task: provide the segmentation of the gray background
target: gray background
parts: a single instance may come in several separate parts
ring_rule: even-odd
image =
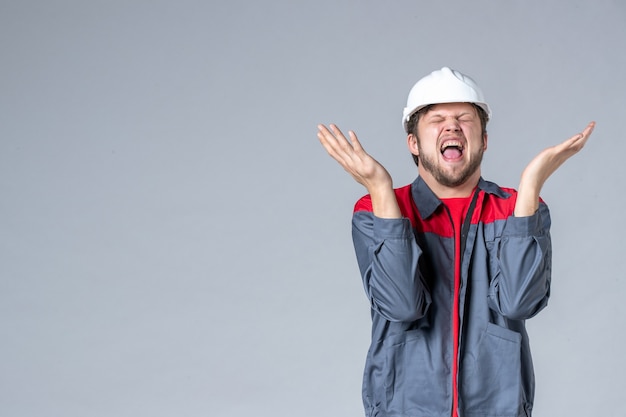
[[[416,174],[399,120],[408,90],[418,78],[447,64],[470,75],[481,85],[494,112],[483,172],[485,178],[516,188],[522,168],[537,152],[578,132],[592,119],[599,123],[587,147],[552,177],[541,193],[552,209],[554,254],[553,295],[548,309],[528,323],[538,379],[535,416],[626,416],[623,394],[626,280],[623,273],[625,146],[626,7],[622,1],[286,1],[57,1],[0,1],[0,416],[361,416],[360,378],[369,337],[369,315],[350,241],[351,205],[364,192],[323,150],[316,138],[316,123],[332,123],[356,131],[367,149],[389,169],[398,187],[412,181]]]

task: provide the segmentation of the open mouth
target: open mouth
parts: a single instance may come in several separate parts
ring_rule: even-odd
[[[443,143],[441,147],[440,151],[445,160],[456,160],[461,158],[463,154],[464,148],[460,141],[452,140],[448,140]]]

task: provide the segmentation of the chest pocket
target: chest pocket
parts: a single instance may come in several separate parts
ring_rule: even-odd
[[[482,236],[487,254],[487,277],[489,282],[492,282],[500,273],[500,266],[499,262],[500,254],[499,252],[502,235],[506,221],[504,220],[494,222],[483,225]]]

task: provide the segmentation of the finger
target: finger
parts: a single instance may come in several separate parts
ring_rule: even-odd
[[[318,131],[317,136],[323,146],[326,150],[328,154],[347,170],[353,163],[354,151],[351,145],[336,126],[331,124],[330,127],[331,131],[325,126],[320,124],[318,127]]]
[[[591,121],[582,132],[574,136],[571,141],[571,145],[575,148],[576,152],[580,151],[584,146],[595,127],[595,122]]]
[[[344,142],[348,142],[344,135],[342,133],[337,127],[336,125],[332,124],[330,125],[330,129],[324,125],[320,124],[318,127],[318,137],[323,137],[326,141],[331,142],[340,143]]]
[[[593,131],[595,127],[595,122],[591,121],[580,134],[581,139],[585,139],[589,137]]]
[[[333,134],[338,140],[340,142],[344,141],[347,143],[349,143],[347,139],[340,129],[334,124],[331,124],[330,127]]]
[[[574,135],[565,141],[560,145],[561,149],[568,149],[573,150],[577,152],[585,145],[595,126],[595,122],[590,122],[587,126],[582,132]]]
[[[367,163],[371,158],[362,147],[354,131],[349,130],[348,135],[350,139],[347,139],[341,130],[334,124],[330,124],[328,128],[320,124],[318,127],[318,137],[329,154],[343,166],[347,171],[352,172]]]
[[[339,145],[337,144],[335,139],[331,136],[326,135],[322,132],[318,133],[318,138],[320,142],[330,156],[342,164],[345,162],[342,162],[346,159],[343,151]]]
[[[318,124],[318,137],[323,138],[327,141],[331,141],[335,139],[335,137],[333,133],[324,125],[320,124],[319,126]]]
[[[352,145],[356,152],[364,152],[363,148],[354,131],[350,131],[348,132]]]
[[[336,150],[340,149],[337,144],[337,141],[333,134],[330,132],[326,126],[320,124],[318,127],[318,131],[317,136],[322,145],[333,158],[337,159],[337,154]]]
[[[348,140],[341,130],[335,125],[331,123],[330,127],[337,141],[338,146],[342,149],[346,157],[351,159],[360,158],[360,154],[361,148],[357,138],[353,131],[349,131],[350,140]],[[356,139],[356,147],[355,144],[354,139]]]
[[[337,135],[329,130],[326,126],[322,125],[318,125],[318,132],[317,137],[323,142],[334,148],[338,147],[338,143],[343,139],[337,137]]]
[[[320,142],[323,146],[330,154],[334,147],[333,143],[335,140],[333,136],[324,125],[318,125],[318,129],[317,136]]]
[[[583,131],[582,133],[585,138],[587,138],[590,136],[594,129],[596,124],[595,121],[591,121]]]

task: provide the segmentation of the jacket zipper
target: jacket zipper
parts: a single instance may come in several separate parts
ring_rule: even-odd
[[[453,391],[452,412],[452,417],[458,417],[458,368],[459,346],[459,299],[460,281],[461,255],[460,251],[461,247],[461,230],[457,231],[455,227],[454,231],[455,235],[454,278],[453,301],[452,315],[453,337],[452,373],[452,387]]]
[[[452,391],[453,395],[452,402],[452,417],[459,417],[458,410],[459,405],[458,378],[459,373],[458,368],[459,363],[460,335],[460,296],[461,274],[463,253],[465,250],[467,237],[473,214],[479,195],[479,191],[477,188],[473,194],[465,216],[461,224],[461,230],[458,231],[449,209],[446,207],[448,214],[453,226],[455,247],[454,252],[454,272],[452,320],[453,344],[452,367]]]

